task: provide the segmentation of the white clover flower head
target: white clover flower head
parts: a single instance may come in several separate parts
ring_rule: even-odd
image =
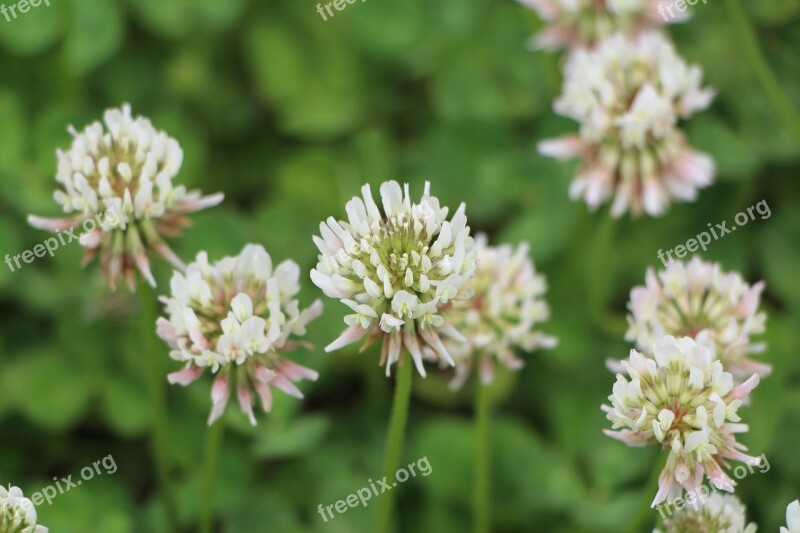
[[[0,533],[48,533],[48,528],[37,524],[37,514],[33,503],[30,499],[25,498],[21,489],[13,486],[7,487],[0,485]]]
[[[602,406],[612,424],[612,430],[603,430],[607,435],[633,446],[658,445],[669,454],[664,468],[659,477],[659,490],[653,502],[653,506],[666,499],[680,495],[681,487],[688,491],[696,491],[706,475],[717,489],[733,492],[735,483],[722,469],[729,466],[729,459],[756,466],[762,460],[745,454],[746,447],[736,441],[735,434],[748,431],[748,426],[739,422],[738,409],[759,381],[759,376],[754,374],[742,384],[735,385],[731,374],[725,371],[711,349],[688,337],[677,339],[666,335],[654,344],[652,359],[632,349],[628,359],[621,362],[627,376],[619,373],[609,398],[610,404]]]
[[[644,286],[633,287],[630,294],[628,321],[629,327],[625,339],[635,341],[638,349],[646,352],[657,339],[665,335],[679,337],[688,336],[713,347],[725,370],[739,380],[756,372],[763,377],[771,373],[771,366],[751,359],[749,355],[765,351],[765,343],[754,343],[751,337],[763,333],[765,329],[766,314],[758,309],[764,282],[748,285],[738,272],[724,272],[718,263],[706,262],[695,256],[689,262],[673,261],[663,270],[656,272],[651,268],[647,272]]]
[[[285,353],[309,344],[297,340],[306,334],[306,326],[322,313],[322,304],[317,300],[308,308],[301,310],[298,301],[300,268],[292,261],[284,261],[274,269],[269,254],[261,245],[248,244],[236,257],[227,257],[213,264],[209,264],[206,252],[199,252],[195,262],[188,265],[185,272],[175,272],[171,281],[171,296],[161,298],[169,318],[160,317],[157,322],[157,334],[170,345],[172,358],[186,363],[185,369],[168,375],[171,384],[178,383],[185,386],[195,381],[207,370],[216,375],[212,390],[213,407],[209,419],[210,426],[222,415],[229,399],[231,388],[235,386],[240,406],[252,425],[256,424],[253,408],[253,389],[261,398],[264,410],[270,412],[272,404],[271,386],[300,399],[304,396],[294,383],[302,379],[317,380],[318,373],[286,359]]]
[[[454,363],[439,334],[461,339],[457,331],[443,317],[441,309],[452,301],[469,297],[464,284],[475,273],[475,254],[463,203],[449,221],[445,220],[449,209],[441,207],[438,199],[430,195],[428,182],[419,203],[411,203],[408,185],[403,190],[396,181],[388,181],[379,186],[383,210],[374,202],[369,185],[362,187],[363,198],[355,197],[346,204],[347,221],[337,221],[332,216],[320,225],[320,237],[315,236],[314,241],[320,252],[318,264],[311,272],[311,279],[329,297],[339,299],[354,312],[344,319],[349,328],[325,350],[330,352],[368,336],[366,345],[383,338],[380,364],[386,364],[386,375],[390,375],[390,368],[408,349],[420,374],[424,377],[423,350],[453,365]]]
[[[100,122],[93,122],[80,133],[71,126],[67,129],[73,137],[72,145],[68,151],[57,150],[58,166],[56,181],[63,187],[55,191],[54,199],[70,217],[49,219],[31,215],[27,220],[34,227],[55,232],[70,230],[82,223],[84,231],[79,240],[85,248],[84,265],[99,254],[103,274],[108,284],[114,289],[120,275],[124,276],[131,290],[135,289],[135,268],[154,287],[155,281],[150,270],[148,252],[154,251],[180,269],[184,265],[160,236],[174,236],[191,223],[186,214],[219,204],[225,196],[221,193],[203,197],[199,191],[187,191],[184,185],[174,186],[172,181],[182,167],[183,153],[179,143],[162,131],[157,131],[146,117],[132,117],[130,105],[125,104],[120,108],[108,109],[104,115],[105,128]]]
[[[473,295],[472,299],[453,301],[444,313],[445,320],[456,328],[465,338],[465,342],[449,340],[444,343],[456,362],[455,375],[450,388],[459,389],[470,376],[473,367],[477,366],[483,385],[490,384],[493,378],[495,360],[508,369],[517,370],[523,366],[523,361],[514,354],[517,349],[529,352],[539,348],[553,348],[557,343],[556,339],[537,331],[536,327],[549,318],[549,308],[544,298],[547,286],[544,276],[538,273],[529,256],[529,245],[521,242],[516,248],[507,244],[495,247],[489,246],[486,234],[478,234],[475,239],[475,250],[477,254],[477,270],[475,276],[467,280],[466,287]]]
[[[662,0],[517,0],[523,5],[535,11],[545,24],[545,28],[532,38],[530,43],[532,48],[555,51],[564,48],[573,49],[592,46],[603,39],[615,33],[635,35],[644,30],[660,26],[667,23],[680,22],[688,18],[687,13],[673,12],[675,16],[670,18],[663,14],[663,7],[659,8]]]
[[[554,104],[555,111],[580,123],[580,134],[540,142],[539,150],[542,154],[561,159],[580,157],[582,164],[570,187],[571,199],[582,198],[592,211],[613,198],[610,215],[619,217],[629,210],[634,217],[646,213],[651,216],[663,215],[672,200],[693,202],[699,189],[709,186],[714,178],[714,165],[711,157],[691,150],[677,122],[709,106],[714,96],[714,91],[701,87],[702,72],[698,66],[687,65],[664,36],[655,32],[645,32],[631,40],[618,34],[603,40],[594,50],[578,49],[566,62],[563,93]]]
[[[787,506],[786,515],[787,527],[780,527],[780,533],[800,533],[800,501],[795,500]]]
[[[728,494],[713,492],[701,503],[696,501],[689,504],[681,510],[677,510],[670,518],[664,520],[665,532],[670,533],[703,532],[726,533],[755,533],[758,526],[754,523],[747,524],[746,515],[746,508],[736,496]]]

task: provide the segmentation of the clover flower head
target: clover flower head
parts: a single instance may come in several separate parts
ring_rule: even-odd
[[[48,528],[37,524],[37,514],[34,505],[30,499],[25,498],[21,489],[13,486],[7,487],[0,485],[0,533],[48,533]]]
[[[655,32],[646,32],[632,39],[617,34],[604,40],[593,50],[579,49],[566,62],[563,93],[554,104],[555,112],[580,122],[580,134],[540,142],[539,150],[542,154],[562,159],[580,157],[581,166],[570,187],[570,196],[574,199],[583,198],[592,211],[612,198],[611,215],[618,218],[629,210],[634,217],[646,213],[652,216],[663,215],[672,200],[691,201],[696,198],[698,189],[706,187],[713,182],[714,166],[711,157],[691,150],[677,122],[709,106],[714,96],[713,90],[700,87],[702,73],[699,67],[687,65],[664,36]]]
[[[547,289],[545,277],[537,272],[529,256],[527,243],[521,243],[516,248],[507,244],[495,247],[488,246],[486,234],[478,234],[475,239],[475,250],[477,254],[477,268],[475,276],[467,281],[466,288],[474,294],[470,300],[453,301],[444,314],[446,320],[456,328],[466,338],[466,342],[446,341],[446,347],[456,362],[456,373],[450,388],[459,389],[468,378],[473,367],[477,365],[483,385],[490,383],[493,379],[495,359],[507,369],[519,370],[524,362],[515,355],[514,350],[518,349],[529,352],[539,348],[550,348],[556,345],[557,340],[534,329],[549,317],[549,307],[543,297]]]
[[[292,261],[283,261],[274,270],[269,254],[262,246],[249,244],[235,257],[227,257],[213,264],[209,264],[206,252],[199,252],[195,262],[188,265],[185,272],[175,272],[171,281],[171,296],[161,298],[169,318],[160,317],[157,322],[157,334],[170,345],[172,358],[186,363],[185,369],[168,375],[169,383],[187,385],[195,381],[207,370],[216,375],[211,392],[213,406],[209,419],[210,426],[222,415],[229,399],[231,388],[235,386],[240,407],[253,425],[257,424],[253,413],[254,391],[261,397],[264,410],[270,412],[272,404],[271,386],[300,399],[303,395],[293,382],[305,379],[316,380],[319,374],[286,358],[285,353],[308,344],[296,339],[306,334],[306,325],[321,314],[322,304],[318,301],[308,308],[301,310],[298,301],[300,268]]]
[[[693,502],[681,510],[676,510],[674,515],[664,521],[665,533],[707,532],[722,533],[754,533],[758,530],[755,523],[746,524],[746,508],[736,496],[714,492],[705,499],[704,503]]]
[[[634,35],[646,29],[657,27],[669,22],[680,22],[688,18],[685,13],[673,13],[677,16],[669,18],[659,10],[660,0],[519,0],[520,3],[536,12],[546,25],[544,29],[532,38],[531,44],[533,49],[557,50],[565,47],[570,49],[592,46],[604,38],[618,32],[627,35]]]
[[[73,138],[69,151],[57,150],[58,166],[56,181],[62,186],[54,193],[54,199],[70,217],[49,219],[32,215],[28,217],[29,224],[37,228],[57,232],[69,230],[82,223],[84,230],[79,242],[85,247],[84,265],[99,254],[103,274],[108,284],[114,289],[120,275],[124,276],[131,290],[135,289],[135,268],[154,287],[155,281],[150,270],[148,252],[153,251],[181,269],[184,265],[164,241],[161,235],[174,236],[191,223],[186,214],[219,204],[224,196],[220,193],[203,197],[199,191],[187,191],[184,185],[174,186],[172,181],[182,167],[183,153],[179,143],[162,131],[157,131],[146,117],[132,117],[130,105],[125,104],[120,108],[108,109],[104,115],[105,126],[99,122],[92,123],[81,132],[68,128]]]
[[[787,527],[780,527],[780,533],[800,533],[800,501],[795,500],[788,505],[786,512]]]
[[[738,409],[759,381],[757,373],[741,384],[735,385],[731,374],[725,371],[711,349],[688,337],[677,339],[667,335],[654,343],[652,359],[632,349],[628,359],[621,362],[627,376],[619,373],[609,398],[610,404],[602,406],[612,424],[612,430],[603,430],[607,435],[637,447],[655,443],[668,453],[666,464],[659,477],[659,489],[653,502],[654,506],[663,500],[679,496],[682,488],[694,492],[706,476],[717,489],[733,492],[735,483],[722,469],[729,467],[729,460],[742,461],[754,466],[760,464],[761,459],[744,454],[746,447],[736,441],[735,434],[748,431],[748,426],[739,422]]]
[[[754,343],[750,337],[765,332],[766,313],[759,311],[760,296],[764,288],[763,281],[749,286],[737,272],[724,272],[719,264],[703,261],[696,256],[687,262],[674,261],[657,273],[652,269],[648,270],[644,286],[638,286],[631,289],[626,340],[635,341],[639,350],[645,351],[659,338],[665,335],[693,337],[701,343],[710,344],[721,361],[724,369],[739,379],[756,372],[763,377],[770,373],[771,365],[755,362],[748,356],[764,351],[764,343]]]
[[[448,211],[429,191],[429,182],[419,203],[412,203],[407,184],[403,190],[396,181],[388,181],[379,186],[383,210],[374,201],[368,184],[362,188],[363,199],[356,196],[346,204],[347,221],[338,221],[331,216],[320,225],[320,236],[313,239],[320,252],[318,264],[311,272],[311,279],[329,297],[339,299],[354,312],[344,318],[348,327],[342,335],[327,347],[325,351],[333,351],[367,336],[367,345],[383,337],[381,364],[385,364],[387,377],[392,366],[408,350],[419,372],[424,377],[423,350],[428,351],[451,365],[455,364],[441,339],[440,333],[459,340],[465,340],[442,315],[441,309],[450,302],[469,297],[464,284],[475,272],[475,253],[463,203],[450,220],[446,220]]]

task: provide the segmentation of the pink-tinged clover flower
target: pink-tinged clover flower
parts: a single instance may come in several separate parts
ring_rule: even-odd
[[[675,510],[674,514],[664,521],[665,533],[709,532],[720,533],[756,533],[758,526],[754,523],[748,524],[746,518],[746,508],[736,496],[714,492],[700,502],[687,503],[686,507]]]
[[[265,411],[270,412],[272,404],[272,386],[299,399],[304,396],[294,383],[303,379],[316,380],[318,373],[286,358],[286,353],[308,344],[299,340],[306,332],[306,326],[322,313],[322,303],[316,300],[309,308],[300,310],[298,299],[300,268],[292,261],[284,261],[274,269],[269,255],[261,245],[246,245],[238,256],[225,258],[213,264],[209,264],[206,252],[200,252],[184,273],[175,272],[171,281],[171,296],[161,298],[169,318],[160,317],[157,322],[157,334],[170,345],[172,358],[186,363],[185,369],[168,375],[169,383],[187,386],[208,371],[216,376],[211,390],[212,408],[208,423],[213,424],[223,413],[228,402],[231,390],[235,389],[240,408],[252,425],[256,424],[253,408],[254,392],[260,396]]]
[[[740,423],[739,408],[759,381],[759,376],[754,374],[742,384],[735,385],[731,374],[725,371],[711,349],[687,337],[678,339],[667,335],[653,345],[653,359],[631,349],[629,358],[620,363],[626,372],[618,374],[608,404],[601,407],[613,425],[611,430],[603,430],[607,435],[635,447],[657,445],[668,455],[665,466],[659,477],[659,488],[652,505],[681,495],[681,488],[695,492],[706,476],[717,489],[733,492],[735,482],[725,471],[731,460],[756,465],[762,460],[745,454],[746,447],[736,441],[736,434],[746,432],[749,426]]]
[[[517,0],[523,5],[535,11],[545,24],[545,28],[532,38],[531,44],[534,49],[557,50],[563,48],[571,49],[592,46],[601,40],[615,33],[634,35],[646,29],[657,27],[669,22],[679,22],[688,18],[686,13],[674,12],[672,17],[667,17],[660,0]]]
[[[517,370],[523,367],[523,361],[515,355],[515,349],[529,352],[539,348],[553,348],[558,340],[535,329],[549,318],[549,308],[544,298],[547,286],[544,276],[537,271],[528,254],[529,248],[526,242],[514,247],[508,244],[497,246],[488,246],[486,234],[478,234],[475,239],[475,249],[477,253],[477,274],[467,281],[465,287],[473,293],[472,299],[453,301],[443,315],[466,339],[466,343],[448,340],[445,344],[456,363],[455,375],[450,387],[457,390],[464,384],[476,366],[484,386],[492,382],[495,361],[512,370]]]
[[[629,210],[634,217],[646,213],[651,216],[663,215],[672,201],[694,201],[699,189],[709,186],[714,178],[714,164],[710,157],[691,149],[678,126],[678,122],[709,106],[714,96],[713,90],[700,87],[702,73],[699,67],[687,65],[664,36],[655,32],[646,32],[635,38],[629,39],[618,34],[603,40],[594,50],[578,49],[566,62],[563,92],[554,105],[555,112],[580,122],[580,134],[539,142],[539,150],[542,154],[560,159],[580,158],[581,164],[569,190],[571,199],[582,198],[592,211],[610,200],[612,217],[619,217]]]
[[[54,199],[70,217],[50,219],[32,215],[27,218],[33,227],[55,232],[70,231],[83,223],[84,232],[79,241],[86,250],[82,263],[86,264],[99,254],[102,273],[110,286],[114,289],[120,276],[124,276],[130,289],[135,290],[135,269],[139,271],[152,287],[156,285],[149,264],[148,252],[155,252],[177,267],[182,269],[183,263],[163,240],[162,235],[176,236],[191,223],[186,214],[219,204],[223,199],[222,192],[203,197],[199,191],[187,191],[184,185],[175,186],[172,181],[179,171],[183,160],[183,152],[178,142],[162,131],[157,131],[146,117],[132,117],[130,105],[124,104],[121,109],[108,109],[104,115],[104,124],[93,122],[80,133],[70,126],[68,130],[74,138],[68,151],[57,150],[58,166],[56,181],[62,186],[54,193]]]
[[[694,338],[699,342],[712,346],[724,369],[738,379],[746,378],[755,372],[764,377],[772,371],[770,365],[754,361],[750,355],[765,351],[765,343],[754,343],[751,337],[765,332],[766,313],[759,310],[760,297],[764,287],[763,281],[749,286],[737,272],[724,272],[719,264],[704,261],[696,257],[687,262],[673,261],[663,270],[656,272],[651,268],[647,272],[644,286],[633,287],[630,295],[628,320],[629,326],[625,339],[635,341],[638,349],[647,353],[655,341],[665,335]]]
[[[395,180],[381,184],[382,211],[374,201],[368,184],[362,188],[363,199],[356,196],[346,204],[347,222],[330,217],[320,225],[320,236],[313,239],[320,252],[318,264],[311,272],[311,280],[329,297],[339,299],[354,312],[344,318],[348,327],[342,335],[327,347],[325,351],[332,351],[367,337],[366,345],[383,338],[380,363],[389,375],[391,366],[409,352],[421,376],[426,376],[422,358],[425,350],[452,366],[456,365],[440,337],[444,335],[461,341],[465,340],[440,312],[449,302],[469,297],[464,283],[475,273],[475,253],[463,203],[450,220],[446,220],[449,209],[441,207],[438,199],[430,195],[428,182],[419,203],[412,203],[407,184],[404,191]]]
[[[37,524],[38,517],[33,503],[30,499],[25,498],[21,489],[13,486],[7,487],[0,485],[0,533],[48,533],[48,528]]]

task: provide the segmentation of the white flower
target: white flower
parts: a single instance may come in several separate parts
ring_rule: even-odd
[[[765,376],[771,372],[770,365],[754,361],[748,356],[764,351],[764,343],[754,343],[750,337],[765,332],[766,313],[759,311],[760,295],[764,288],[763,281],[749,286],[737,272],[723,272],[719,264],[703,261],[697,257],[688,262],[674,261],[658,273],[648,268],[645,285],[634,287],[630,293],[627,340],[636,342],[638,350],[649,352],[649,347],[664,334],[679,337],[687,336],[712,346],[726,371],[739,378],[755,373]]]
[[[604,430],[607,435],[620,440],[631,446],[659,445],[669,456],[659,479],[659,489],[652,505],[679,495],[682,487],[688,491],[696,491],[706,475],[716,488],[732,492],[735,483],[722,469],[729,466],[729,460],[741,461],[753,465],[759,464],[760,459],[745,454],[746,448],[736,441],[735,434],[746,432],[749,426],[741,423],[737,411],[759,380],[757,373],[740,385],[735,385],[731,374],[724,371],[712,350],[687,337],[676,339],[667,335],[653,345],[653,359],[631,349],[630,358],[621,362],[627,377],[620,373],[609,397],[610,405],[602,405],[614,430]]]
[[[656,27],[669,22],[680,22],[687,18],[687,14],[673,11],[674,17],[667,17],[661,6],[664,0],[517,0],[523,5],[535,11],[546,24],[545,28],[532,38],[531,44],[534,49],[557,50],[565,47],[573,49],[592,45],[616,32],[628,35],[634,35],[646,29]]]
[[[714,492],[698,501],[688,502],[682,510],[678,510],[669,518],[664,520],[665,533],[707,532],[720,533],[756,533],[757,527],[755,523],[747,524],[745,507],[736,496]]]
[[[37,514],[33,503],[30,499],[25,498],[21,489],[13,486],[7,487],[0,485],[0,533],[48,533],[48,528],[37,524]]]
[[[348,329],[325,350],[332,351],[368,336],[368,344],[383,336],[381,364],[386,364],[386,375],[407,349],[410,353],[420,374],[424,377],[423,350],[453,365],[453,360],[441,340],[440,334],[458,338],[458,332],[441,316],[441,309],[451,302],[468,297],[463,285],[475,273],[475,254],[463,203],[450,221],[446,220],[448,209],[440,207],[439,200],[430,195],[428,182],[420,203],[411,203],[407,184],[404,191],[396,181],[381,184],[382,211],[374,202],[369,185],[362,187],[363,198],[355,197],[346,204],[347,221],[338,221],[331,217],[320,225],[320,236],[313,239],[320,252],[318,264],[311,272],[311,279],[327,296],[339,299],[355,312],[345,318]]]
[[[549,318],[549,308],[543,297],[547,289],[545,278],[537,272],[533,263],[528,256],[528,245],[524,242],[515,248],[508,244],[494,247],[488,245],[486,235],[480,234],[475,237],[475,249],[477,253],[477,274],[467,281],[466,288],[474,294],[470,300],[453,301],[444,314],[444,318],[464,336],[466,342],[448,340],[445,344],[456,362],[456,375],[451,384],[452,389],[461,387],[471,373],[473,367],[478,366],[482,383],[489,384],[493,378],[495,360],[507,368],[515,370],[522,367],[523,361],[515,355],[514,350],[518,349],[529,352],[541,347],[550,348],[556,345],[556,339],[535,330],[536,326]]]
[[[82,223],[84,232],[79,241],[86,249],[84,262],[88,262],[99,253],[102,271],[108,283],[114,288],[120,275],[124,276],[130,288],[134,291],[134,269],[138,269],[151,285],[156,286],[149,266],[148,251],[156,252],[181,269],[184,265],[164,241],[160,235],[174,236],[191,223],[185,214],[219,204],[224,196],[220,193],[203,197],[199,191],[187,191],[184,185],[174,186],[172,181],[179,171],[184,157],[178,142],[162,131],[157,131],[146,117],[132,117],[130,105],[124,104],[121,109],[108,109],[104,115],[105,129],[100,122],[93,122],[81,132],[69,127],[73,140],[70,151],[57,150],[58,164],[56,180],[62,186],[54,194],[55,201],[72,217],[51,219],[30,215],[27,221],[35,227],[55,232],[72,229]]]
[[[788,504],[786,512],[787,527],[780,527],[780,533],[800,533],[800,501],[796,500]]]
[[[249,244],[235,257],[227,257],[214,264],[209,264],[206,252],[200,252],[195,262],[188,265],[185,273],[175,272],[171,281],[171,297],[161,297],[170,319],[160,317],[157,323],[157,332],[172,348],[170,355],[174,360],[187,362],[185,368],[168,376],[170,382],[186,386],[196,380],[208,369],[217,376],[212,387],[212,410],[209,420],[210,425],[222,415],[230,395],[231,381],[235,382],[240,406],[252,424],[256,423],[253,411],[253,389],[260,395],[265,411],[270,411],[272,403],[271,385],[298,398],[304,397],[293,382],[303,379],[315,380],[318,374],[285,358],[284,353],[308,344],[293,339],[305,335],[307,324],[321,314],[322,304],[318,300],[309,308],[300,311],[298,300],[300,269],[293,261],[284,261],[273,270],[270,256],[262,246]]]
[[[565,68],[565,80],[562,94],[554,105],[555,112],[580,122],[580,134],[540,142],[539,149],[542,154],[562,159],[581,157],[582,164],[570,187],[572,199],[583,198],[592,211],[613,198],[611,214],[617,218],[629,210],[635,217],[644,212],[654,217],[663,214],[672,200],[691,201],[697,197],[697,190],[712,184],[715,166],[709,156],[691,150],[677,125],[679,121],[709,106],[714,96],[714,91],[700,87],[702,74],[699,67],[687,65],[664,36],[654,32],[646,32],[632,40],[618,34],[604,40],[593,50],[580,49],[570,56]]]

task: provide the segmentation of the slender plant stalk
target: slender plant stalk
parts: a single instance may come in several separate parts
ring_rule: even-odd
[[[413,364],[407,356],[397,370],[397,377],[389,427],[384,472],[388,480],[394,479],[401,462],[404,437],[410,399]],[[382,533],[390,533],[392,529],[395,491],[389,491],[382,495],[377,532]]]
[[[615,315],[608,305],[609,297],[614,285],[615,271],[613,265],[616,260],[613,247],[613,243],[619,220],[613,218],[609,215],[605,215],[598,224],[594,216],[587,219],[587,223],[596,227],[593,231],[593,237],[588,246],[588,261],[584,261],[586,270],[588,310],[590,318],[595,325],[604,331],[616,337],[624,331],[627,325],[624,318]],[[582,250],[580,255],[585,256]]]
[[[475,510],[475,533],[488,533],[490,529],[490,452],[489,429],[491,411],[489,387],[481,383],[479,379],[476,379],[475,410],[475,455],[474,502],[473,506]]]
[[[223,422],[218,420],[208,431],[208,437],[205,464],[205,472],[201,505],[200,533],[211,533],[213,526],[213,519],[214,515],[213,510],[215,478],[217,460],[221,443],[223,439]]]
[[[739,0],[726,0],[726,4],[735,29],[739,37],[743,52],[750,63],[753,70],[763,87],[774,107],[778,118],[783,121],[786,128],[796,142],[800,145],[800,117],[781,87],[780,83],[769,65],[757,40],[756,33]]]
[[[637,513],[627,529],[627,533],[640,533],[644,531],[652,531],[654,522],[658,519],[658,512],[651,507],[651,503],[655,496],[658,490],[658,478],[665,465],[670,452],[667,450],[660,453],[643,490],[642,496]]]
[[[155,333],[157,309],[156,305],[157,301],[154,291],[146,282],[142,281],[139,287],[143,349],[148,362],[147,372],[152,403],[153,419],[153,429],[150,441],[159,483],[165,508],[170,533],[180,531],[176,502],[171,478],[169,474],[169,464],[166,434],[168,420],[165,385],[165,376],[161,359],[157,350]]]

